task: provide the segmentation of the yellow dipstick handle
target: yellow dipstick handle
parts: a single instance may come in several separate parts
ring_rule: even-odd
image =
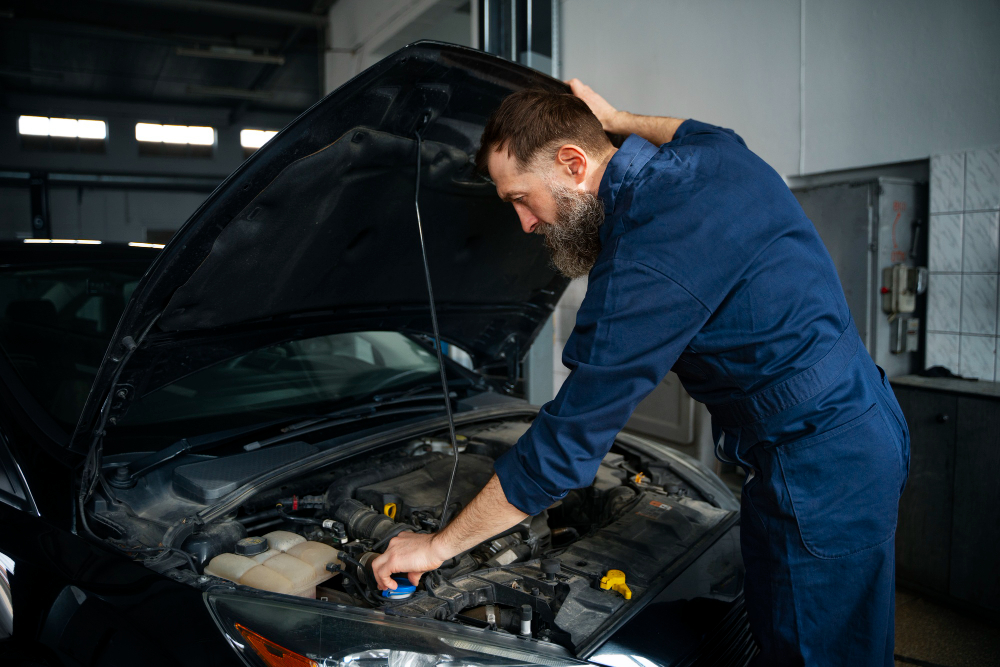
[[[601,580],[600,587],[605,590],[613,590],[621,594],[627,600],[631,599],[631,591],[626,583],[625,573],[620,570],[609,570],[606,575]]]
[[[397,507],[395,503],[389,503],[384,505],[384,514],[390,518],[390,519],[394,520],[396,515]]]

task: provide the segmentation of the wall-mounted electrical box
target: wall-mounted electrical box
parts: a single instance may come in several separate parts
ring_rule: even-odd
[[[882,312],[892,315],[915,312],[917,301],[916,297],[926,291],[927,279],[927,269],[923,267],[915,267],[899,263],[882,269],[882,286],[880,290],[882,298]]]

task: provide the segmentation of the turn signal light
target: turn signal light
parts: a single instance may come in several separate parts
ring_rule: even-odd
[[[302,655],[283,647],[252,631],[237,622],[234,626],[246,640],[249,645],[262,661],[269,667],[319,667],[317,662]]]

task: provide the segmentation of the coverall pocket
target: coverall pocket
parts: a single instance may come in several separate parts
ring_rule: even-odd
[[[879,545],[892,537],[896,526],[901,472],[897,440],[889,431],[876,403],[860,416],[825,433],[777,447],[778,460],[803,544],[810,553],[819,558],[839,558]]]

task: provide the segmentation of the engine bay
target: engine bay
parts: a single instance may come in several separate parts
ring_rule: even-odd
[[[412,439],[320,469],[252,495],[227,516],[194,528],[178,547],[163,547],[166,531],[264,471],[322,450],[325,443],[298,442],[227,456],[187,455],[160,467],[129,488],[117,488],[103,479],[87,508],[87,520],[103,540],[166,576],[205,590],[218,585],[313,598],[330,603],[376,609],[388,615],[442,620],[554,642],[573,650],[607,623],[618,612],[635,604],[710,531],[734,515],[689,481],[674,463],[617,446],[604,459],[591,486],[574,490],[543,512],[445,562],[438,570],[427,573],[416,587],[403,580],[396,592],[378,590],[370,566],[393,537],[404,531],[434,532],[439,526],[454,461],[449,442],[438,434]],[[493,476],[493,462],[517,441],[530,424],[530,418],[518,417],[465,426],[458,431],[459,459],[448,509],[449,517],[459,513]],[[114,480],[114,466],[104,476]]]

